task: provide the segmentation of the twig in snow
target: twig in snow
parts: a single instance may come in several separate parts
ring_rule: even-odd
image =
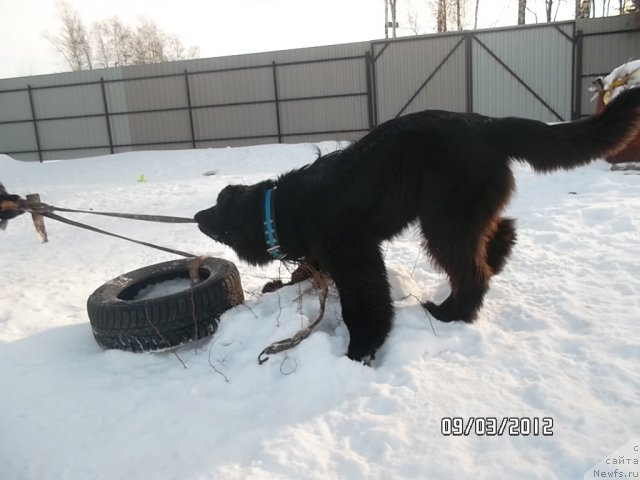
[[[245,303],[247,302],[243,302],[241,305],[248,309],[254,317],[254,318],[258,319],[259,318],[257,314]]]
[[[215,341],[211,346],[209,350],[208,358],[208,362],[212,369],[223,378],[226,383],[229,383],[229,378],[214,365],[211,358],[211,354],[214,344],[215,346]]]
[[[167,345],[171,348],[171,345],[158,329],[156,325],[154,325],[150,318],[147,307],[147,302],[145,302],[144,305],[145,317],[150,326],[152,327],[160,339]],[[171,352],[179,361],[182,365],[184,369],[188,369],[185,363],[177,353],[175,350],[171,350]]]
[[[281,296],[280,295],[278,290],[275,291],[278,299],[278,313],[276,319],[276,326],[279,327],[280,325],[280,319],[282,312]]]
[[[424,306],[422,306],[422,302],[420,300],[415,294],[411,293],[408,294],[400,299],[401,301],[411,297],[415,299],[419,302],[422,307],[422,309],[428,319],[433,332],[434,336],[437,336],[432,320],[432,316]]]

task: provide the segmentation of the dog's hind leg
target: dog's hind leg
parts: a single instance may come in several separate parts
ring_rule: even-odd
[[[464,219],[449,230],[450,236],[446,234],[447,228],[435,235],[432,231],[427,243],[433,258],[448,274],[452,290],[450,295],[440,306],[428,301],[424,307],[437,318],[443,321],[463,320],[469,322],[473,321],[482,305],[484,296],[488,290],[490,278],[502,270],[516,240],[514,220],[496,216],[494,220],[489,221],[486,226],[473,228],[473,222],[471,218]]]
[[[515,243],[517,238],[515,227],[515,219],[502,217],[496,224],[495,229],[488,241],[486,251],[487,263],[491,269],[494,275],[500,273],[504,267]]]
[[[425,302],[424,307],[439,320],[444,321],[460,320],[470,322],[475,320],[478,311],[482,305],[484,296],[488,289],[490,277],[493,273],[486,260],[486,246],[483,250],[481,235],[475,232],[456,233],[455,237],[432,236],[427,238],[427,243],[431,256],[449,277],[451,292],[448,298],[441,304],[437,305],[432,302]]]
[[[426,240],[426,245],[433,260],[448,275],[451,287],[451,294],[440,306],[428,301],[424,307],[437,318],[443,321],[463,320],[469,322],[474,320],[483,302],[484,296],[488,289],[490,278],[503,268],[515,239],[515,229],[511,220],[501,218],[499,214],[505,203],[510,191],[505,188],[503,196],[496,195],[488,196],[477,195],[474,204],[466,203],[450,204],[446,211],[442,209],[429,211],[426,207],[420,218],[422,231]]]
[[[321,264],[327,268],[337,287],[341,302],[343,319],[350,333],[350,341],[348,351],[349,359],[361,360],[374,355],[376,351],[384,342],[391,328],[393,315],[393,307],[383,258],[377,243],[367,238],[349,238],[347,242],[343,237],[331,245],[319,258]]]

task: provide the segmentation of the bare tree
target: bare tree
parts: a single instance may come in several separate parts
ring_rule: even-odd
[[[397,20],[397,0],[388,0],[389,2],[391,15],[392,33],[393,38],[396,38],[396,30],[398,25]]]
[[[437,9],[437,32],[447,32],[447,0],[438,0]]]
[[[153,21],[145,18],[141,18],[134,35],[132,46],[133,54],[133,64],[141,64],[156,63],[166,61],[165,52],[165,36]]]
[[[466,8],[468,0],[437,0],[431,3],[432,7],[436,12],[436,28],[438,32],[445,32],[453,30],[463,30],[464,28]]]
[[[92,69],[92,56],[91,45],[84,25],[78,14],[66,0],[61,0],[57,6],[61,23],[60,32],[56,35],[46,35],[46,37],[63,57],[71,69],[75,71],[86,69]]]
[[[553,0],[545,0],[545,5],[546,21],[551,23],[552,19]]]
[[[463,30],[463,6],[461,2],[461,0],[454,0],[455,8],[455,18],[456,22],[457,30]]]
[[[589,18],[591,14],[591,8],[592,0],[576,0],[576,18]]]
[[[395,38],[396,36],[396,28],[398,27],[397,20],[397,13],[396,8],[397,0],[385,0],[385,38],[389,38],[389,27],[392,26],[392,37]],[[389,12],[391,15],[391,21],[389,21]]]
[[[545,0],[545,6],[546,22],[552,22],[556,21],[558,13],[560,7],[560,3],[562,3],[562,0],[557,0],[554,2],[554,0]],[[555,14],[553,10],[554,4],[555,2]]]
[[[414,35],[420,35],[420,26],[418,16],[418,14],[410,7],[407,12],[407,18],[406,22],[409,29]]]
[[[103,68],[179,60],[199,57],[199,50],[195,47],[186,48],[177,36],[164,33],[152,20],[141,18],[135,29],[124,24],[116,17],[95,23],[88,34],[78,14],[64,0],[60,5],[59,13],[63,27],[60,34],[54,37],[47,37],[65,59],[73,70],[91,69],[94,65]]]
[[[133,54],[133,39],[134,33],[131,28],[121,22],[118,17],[113,17],[104,21],[95,23],[92,29],[92,35],[94,43],[94,54],[99,56],[95,59],[96,63],[105,68],[110,67],[123,66],[132,64]]]
[[[524,25],[525,23],[525,15],[527,7],[527,1],[525,0],[518,0],[518,15],[517,24],[520,25]]]
[[[478,18],[479,4],[480,0],[476,0],[475,5],[474,24],[474,30],[477,29],[478,22]]]

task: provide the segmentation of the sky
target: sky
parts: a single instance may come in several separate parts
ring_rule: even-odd
[[[115,15],[128,24],[135,25],[141,16],[154,20],[162,30],[178,36],[186,46],[198,46],[201,58],[372,40],[384,37],[384,0],[179,0],[110,0],[102,3],[91,0],[69,0],[87,26]],[[46,38],[46,34],[55,35],[59,27],[57,0],[0,0],[0,78],[16,77],[58,72],[67,70],[65,64]],[[516,0],[480,0],[478,28],[513,25],[516,18]],[[421,33],[433,33],[433,20],[430,8],[431,0],[398,0],[398,21],[402,27],[407,27],[407,12],[411,9],[417,16]],[[541,20],[544,0],[529,0],[532,11],[537,11]],[[570,19],[569,1],[565,0],[557,20]],[[474,1],[469,0],[467,23],[472,24]],[[526,22],[535,22],[535,16],[529,11]],[[400,28],[399,35],[410,34],[409,28]]]

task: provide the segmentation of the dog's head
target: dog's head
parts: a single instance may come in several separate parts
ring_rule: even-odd
[[[200,230],[209,237],[232,248],[242,260],[252,264],[265,264],[272,260],[266,251],[263,229],[262,230],[261,203],[264,190],[269,186],[264,182],[256,185],[231,185],[224,188],[218,196],[216,205],[208,209],[198,212],[194,217]]]

